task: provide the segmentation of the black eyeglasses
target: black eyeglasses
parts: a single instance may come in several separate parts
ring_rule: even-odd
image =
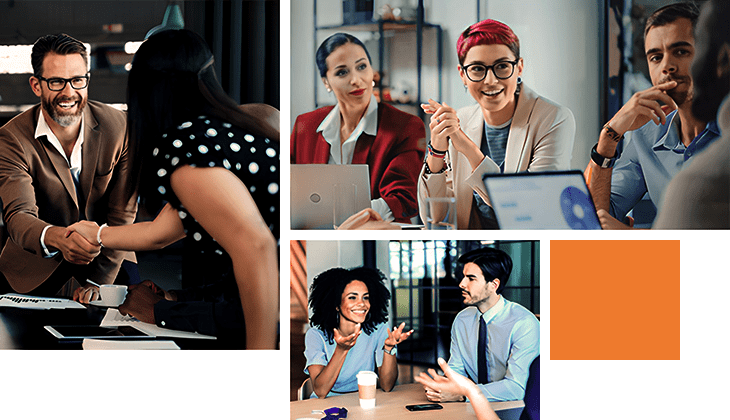
[[[490,66],[479,63],[473,63],[462,67],[468,79],[473,82],[480,82],[485,79],[489,70],[491,69],[497,79],[508,79],[513,75],[515,66],[519,60],[511,61],[504,60],[506,61],[499,61]]]
[[[90,73],[85,74],[87,75],[82,76],[78,76],[71,78],[67,79],[63,78],[51,78],[47,79],[38,75],[38,79],[42,81],[46,81],[48,88],[52,91],[62,91],[65,87],[68,82],[73,89],[79,90],[87,87],[90,77]]]

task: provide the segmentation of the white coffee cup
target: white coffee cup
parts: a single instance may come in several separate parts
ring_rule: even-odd
[[[111,306],[115,307],[121,305],[124,301],[126,297],[127,293],[127,286],[125,285],[104,284],[100,286],[101,303],[106,306]]]
[[[370,409],[375,407],[375,403],[377,379],[378,377],[376,373],[371,371],[361,371],[356,375],[358,382],[359,400],[361,408],[366,409]]]

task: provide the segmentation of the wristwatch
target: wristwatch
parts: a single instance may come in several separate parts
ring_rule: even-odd
[[[597,150],[598,143],[595,144],[591,151],[591,160],[599,166],[603,168],[612,168],[617,160],[617,155],[615,154],[612,158],[607,158],[599,154]]]
[[[390,350],[385,349],[385,344],[383,347],[383,351],[388,354],[394,356],[398,355],[397,354],[397,346],[393,346]]]

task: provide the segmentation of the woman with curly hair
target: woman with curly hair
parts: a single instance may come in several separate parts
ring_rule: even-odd
[[[413,331],[403,332],[405,322],[391,331],[387,324],[390,293],[384,283],[386,277],[377,269],[359,267],[350,269],[333,268],[322,273],[314,278],[310,291],[309,305],[312,311],[310,322],[311,328],[305,335],[305,356],[307,360],[304,372],[310,376],[314,390],[312,397],[324,398],[328,396],[358,391],[356,375],[359,371],[378,371],[381,389],[387,392],[391,391],[397,378],[397,366],[396,353],[397,345],[407,339]]]

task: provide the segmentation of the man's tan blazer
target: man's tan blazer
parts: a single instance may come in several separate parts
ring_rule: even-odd
[[[40,112],[40,104],[17,116],[0,129],[0,197],[2,201],[3,219],[8,236],[0,254],[0,270],[14,290],[21,293],[29,293],[44,282],[58,268],[64,257],[59,253],[53,258],[46,258],[39,239],[47,224],[64,227],[79,221],[80,213],[76,189],[67,161],[45,137],[35,139],[34,135]],[[85,200],[84,211],[86,218],[99,224],[119,225],[133,223],[136,213],[136,193],[130,193],[129,187],[132,165],[126,138],[126,117],[123,112],[95,101],[89,101],[84,111],[84,142],[82,146],[82,169],[79,181],[82,196]],[[88,267],[88,277],[99,283],[113,283],[124,257],[134,260],[134,256],[127,253],[103,248],[101,253]],[[81,282],[87,279],[76,279]]]

